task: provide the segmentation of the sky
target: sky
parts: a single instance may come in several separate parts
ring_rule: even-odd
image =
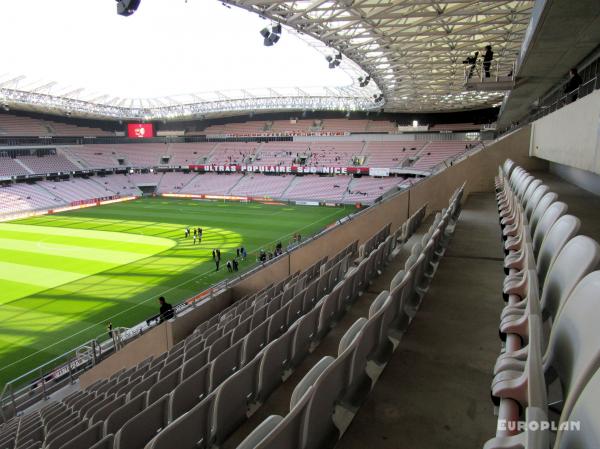
[[[142,0],[138,11],[128,18],[117,15],[115,0],[0,0],[2,54],[0,60],[0,81],[10,76],[25,75],[28,82],[21,82],[20,89],[39,81],[57,81],[63,90],[84,87],[87,92],[129,98],[147,98],[228,89],[279,87],[345,86],[351,83],[350,77],[341,70],[330,70],[322,54],[285,30],[279,42],[271,47],[264,47],[259,31],[271,23],[237,7],[226,7],[216,0]]]

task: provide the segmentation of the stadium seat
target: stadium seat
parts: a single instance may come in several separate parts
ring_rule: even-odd
[[[163,429],[168,425],[168,409],[169,397],[165,395],[131,418],[126,422],[122,426],[115,434],[114,445],[114,449],[143,449],[149,441],[153,438]]]

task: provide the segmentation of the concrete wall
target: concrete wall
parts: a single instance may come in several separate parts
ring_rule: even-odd
[[[549,171],[554,174],[575,185],[596,195],[600,195],[600,175],[573,167],[551,162],[550,164]]]
[[[110,356],[91,369],[80,376],[80,387],[84,388],[90,385],[99,379],[106,378],[123,368],[129,368],[134,366],[151,356],[157,356],[168,350],[169,331],[166,323],[162,323],[136,339],[127,345],[120,351]]]
[[[494,187],[493,181],[499,166],[505,159],[510,158],[529,170],[547,170],[547,162],[528,156],[531,133],[529,126],[507,135],[488,147],[456,163],[447,169],[424,180],[409,190],[400,193],[364,211],[343,224],[326,232],[321,236],[242,280],[229,290],[217,293],[214,297],[204,300],[196,307],[184,314],[151,330],[80,377],[81,387],[89,385],[99,379],[107,377],[122,368],[132,367],[151,355],[156,356],[167,350],[190,334],[196,326],[247,294],[254,292],[294,272],[305,268],[326,255],[333,255],[354,240],[364,241],[386,224],[392,223],[392,232],[424,204],[428,202],[428,213],[439,210],[448,205],[448,200],[452,192],[466,181],[466,198],[470,192],[492,191]]]
[[[600,89],[536,121],[532,125],[531,154],[539,158],[564,165],[600,174]]]

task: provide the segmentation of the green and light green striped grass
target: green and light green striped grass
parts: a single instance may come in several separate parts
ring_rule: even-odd
[[[286,244],[294,233],[299,232],[304,236],[311,235],[349,213],[349,209],[257,204],[248,204],[152,198],[138,200],[0,224],[0,386],[9,380],[91,339],[105,334],[105,323],[110,319],[114,326],[131,326],[158,312],[157,297],[163,295],[174,304],[194,295],[229,275],[223,263],[221,271],[215,272],[211,248],[220,248],[224,262],[243,244],[250,251],[270,247],[279,240]],[[204,235],[201,245],[193,245],[192,238],[184,239],[184,227],[203,227]],[[254,256],[240,266],[242,270],[254,263]]]

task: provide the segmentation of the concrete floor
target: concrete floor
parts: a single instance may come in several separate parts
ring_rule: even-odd
[[[565,202],[568,206],[568,213],[576,216],[583,222],[580,230],[580,234],[586,235],[600,242],[600,197],[593,194],[572,184],[566,182],[556,175],[546,172],[533,172],[532,174],[543,181],[550,189],[558,194],[558,200]]]
[[[469,198],[463,211],[454,237],[417,315],[376,385],[336,447],[347,449],[364,449],[369,447],[385,449],[427,449],[479,447],[495,433],[496,420],[489,395],[492,367],[501,347],[497,334],[498,319],[503,303],[500,292],[503,277],[501,245],[493,194],[476,194]],[[241,427],[224,444],[224,449],[233,449],[265,418],[273,414],[285,415],[289,410],[289,402],[293,389],[311,367],[325,355],[336,355],[340,338],[355,320],[368,314],[368,306],[381,290],[388,289],[390,280],[404,265],[405,255],[403,251],[323,340],[319,346]],[[411,241],[416,241],[428,227],[433,217],[429,217]]]

